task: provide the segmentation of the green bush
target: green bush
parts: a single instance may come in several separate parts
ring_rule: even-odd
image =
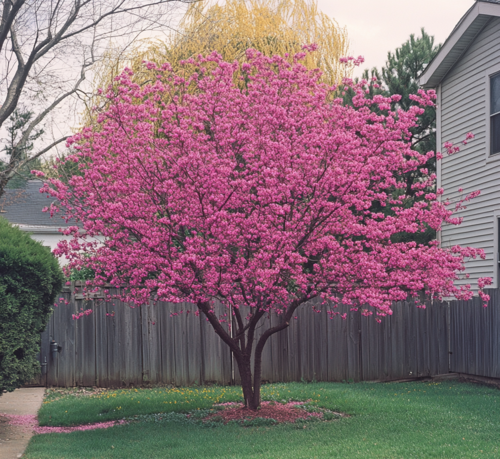
[[[48,248],[31,238],[29,234],[22,231],[0,218],[0,395],[4,390],[12,391],[38,374],[41,368],[35,356],[39,351],[40,333],[44,330],[52,310],[52,305],[63,285],[64,277],[57,261]]]

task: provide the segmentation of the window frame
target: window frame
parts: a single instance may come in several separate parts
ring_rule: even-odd
[[[490,132],[488,149],[489,147],[489,156],[494,156],[500,154],[500,145],[498,151],[494,152],[492,146],[493,146],[492,137],[492,127],[493,117],[498,117],[500,114],[500,109],[496,112],[492,114],[491,100],[491,96],[492,82],[494,78],[499,78],[500,82],[500,72],[496,72],[496,73],[489,75],[489,79],[488,83],[489,89],[489,95],[488,99],[489,103],[489,108],[488,112],[489,118],[489,128]],[[496,134],[500,136],[500,132]]]
[[[495,162],[500,161],[500,151],[493,154],[491,154],[491,119],[493,115],[491,113],[491,78],[500,74],[500,64],[491,67],[486,70],[484,76],[486,98],[485,103],[485,130],[486,136],[485,153],[486,163]]]

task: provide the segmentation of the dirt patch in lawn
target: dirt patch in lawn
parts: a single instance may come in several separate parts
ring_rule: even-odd
[[[258,423],[259,420],[264,420],[275,421],[272,423],[294,423],[299,420],[307,420],[313,418],[317,420],[331,420],[348,416],[344,414],[315,407],[307,406],[307,402],[290,402],[286,403],[262,402],[260,408],[256,411],[250,410],[240,403],[228,403],[216,405],[221,410],[211,414],[203,419],[204,422],[217,421],[222,422],[225,424],[232,421],[243,423]]]

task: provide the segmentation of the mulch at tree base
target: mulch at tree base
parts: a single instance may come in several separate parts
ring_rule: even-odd
[[[279,423],[293,423],[299,420],[305,420],[309,418],[314,418],[323,419],[325,410],[319,410],[316,412],[311,412],[299,407],[307,402],[290,402],[286,403],[262,402],[260,407],[257,411],[253,411],[241,404],[237,403],[230,403],[214,405],[220,407],[224,407],[224,409],[210,415],[203,419],[203,421],[220,420],[225,424],[231,421],[245,421],[257,419],[271,419]],[[346,417],[343,413],[329,412],[339,417]]]

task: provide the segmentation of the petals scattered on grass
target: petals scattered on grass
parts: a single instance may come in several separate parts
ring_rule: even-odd
[[[124,420],[101,422],[91,424],[68,427],[38,426],[37,415],[15,415],[0,413],[0,417],[4,417],[8,420],[8,424],[20,428],[26,432],[33,432],[36,434],[59,433],[68,433],[76,431],[82,431],[100,429],[104,429],[118,425],[122,425],[128,422]]]
[[[33,431],[37,434],[58,433],[68,433],[78,431],[82,431],[100,429],[104,429],[127,423],[124,419],[119,421],[114,421],[102,422],[91,424],[77,426],[67,427],[36,426]]]

